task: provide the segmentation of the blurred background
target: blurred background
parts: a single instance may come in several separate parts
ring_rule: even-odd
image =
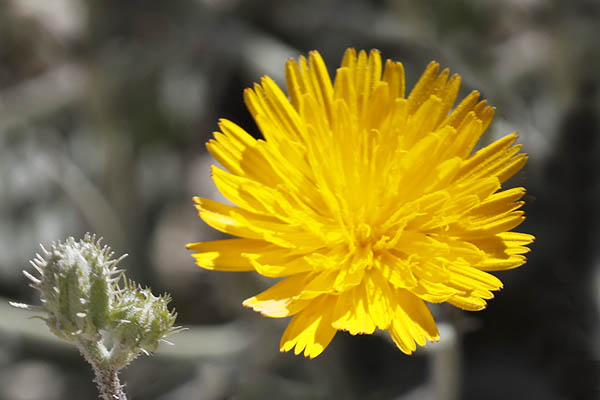
[[[0,309],[0,400],[97,399],[91,369],[73,348],[52,338],[42,322],[7,306],[8,299],[38,304],[21,271],[42,245],[90,231],[102,235],[118,254],[129,253],[124,264],[130,277],[158,292],[169,291],[179,315],[178,323],[191,329],[171,338],[176,346],[162,346],[154,357],[140,358],[122,373],[130,399],[351,399],[547,399],[600,399],[599,263],[600,146],[599,141],[600,1],[521,0],[477,1],[326,0],[322,1],[261,0],[182,0],[162,1],[0,0]],[[194,195],[219,198],[209,178],[210,159],[203,146],[224,116],[259,134],[243,104],[242,91],[266,73],[282,84],[285,59],[319,49],[333,74],[346,48],[381,49],[383,56],[404,62],[409,88],[432,58],[464,77],[460,98],[474,88],[498,108],[495,121],[482,140],[485,144],[516,129],[531,161],[508,184],[527,186],[527,221],[517,229],[537,236],[528,264],[517,270],[497,273],[506,285],[484,312],[468,313],[444,306],[433,309],[443,329],[441,342],[407,358],[383,335],[353,337],[341,332],[323,354],[313,361],[278,352],[279,339],[288,321],[267,319],[241,306],[241,301],[267,287],[268,282],[251,273],[215,273],[196,268],[184,244],[221,237],[198,219],[191,200]]]

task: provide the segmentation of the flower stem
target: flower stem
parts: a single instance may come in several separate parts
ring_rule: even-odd
[[[107,351],[103,344],[91,340],[79,339],[77,346],[84,357],[91,365],[95,375],[95,379],[100,395],[103,400],[128,400],[119,379],[118,374],[119,368],[115,368],[109,361]]]
[[[94,371],[96,376],[95,381],[97,384],[100,395],[103,400],[127,400],[126,395],[120,383],[117,371],[106,370],[102,370],[94,366]]]

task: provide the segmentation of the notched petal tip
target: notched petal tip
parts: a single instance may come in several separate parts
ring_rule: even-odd
[[[198,245],[199,243],[197,242],[193,242],[195,243],[187,243],[185,246],[186,249],[189,250],[194,250],[194,247]]]
[[[440,65],[440,63],[434,60],[431,60],[428,64],[425,70],[425,71],[429,71],[431,69],[439,69]]]
[[[256,311],[259,311],[255,309],[255,305],[256,305],[258,301],[256,297],[254,296],[249,298],[248,298],[243,301],[242,304],[245,307],[250,308]]]

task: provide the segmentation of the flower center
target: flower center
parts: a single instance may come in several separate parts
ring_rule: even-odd
[[[369,244],[370,242],[372,230],[369,224],[361,223],[358,227],[356,231],[356,239],[357,247],[363,247]]]
[[[352,258],[353,258],[352,265],[349,271],[357,271],[361,269],[368,269],[372,267],[374,258],[373,244],[375,233],[370,225],[365,223],[360,223],[354,232],[354,246]]]

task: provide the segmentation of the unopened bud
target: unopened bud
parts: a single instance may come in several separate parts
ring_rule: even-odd
[[[82,240],[78,241],[71,237],[63,242],[54,243],[49,250],[44,249],[31,263],[39,274],[39,278],[24,270],[24,275],[31,281],[30,286],[39,291],[42,305],[34,306],[12,303],[16,307],[34,310],[46,314],[40,317],[45,320],[51,331],[61,338],[74,342],[93,365],[108,365],[113,370],[117,371],[125,366],[142,352],[147,354],[155,351],[160,341],[165,337],[180,330],[173,326],[177,313],[168,310],[169,295],[154,296],[149,288],[143,289],[135,283],[126,279],[117,265],[125,256],[115,259],[109,247],[102,244],[94,235],[86,234]]]
[[[122,291],[117,297],[109,319],[111,324],[109,330],[112,336],[112,340],[121,347],[129,349],[130,353],[140,354],[140,352],[153,353],[162,339],[178,330],[173,327],[176,317],[176,312],[168,310],[167,306],[171,299],[168,295],[154,296],[149,288],[143,289],[131,281],[127,281]]]
[[[109,246],[101,246],[101,240],[87,233],[83,240],[77,241],[71,237],[67,238],[64,243],[54,243],[49,250],[43,249],[42,254],[37,254],[32,264],[40,276],[36,277],[24,270],[24,275],[31,281],[30,286],[39,291],[42,307],[27,307],[47,313],[43,318],[53,333],[66,340],[75,340],[75,338],[84,338],[90,340],[97,340],[99,331],[107,325],[107,317],[115,296],[119,289],[118,284],[120,271],[116,269],[118,262],[124,258],[113,259]]]

